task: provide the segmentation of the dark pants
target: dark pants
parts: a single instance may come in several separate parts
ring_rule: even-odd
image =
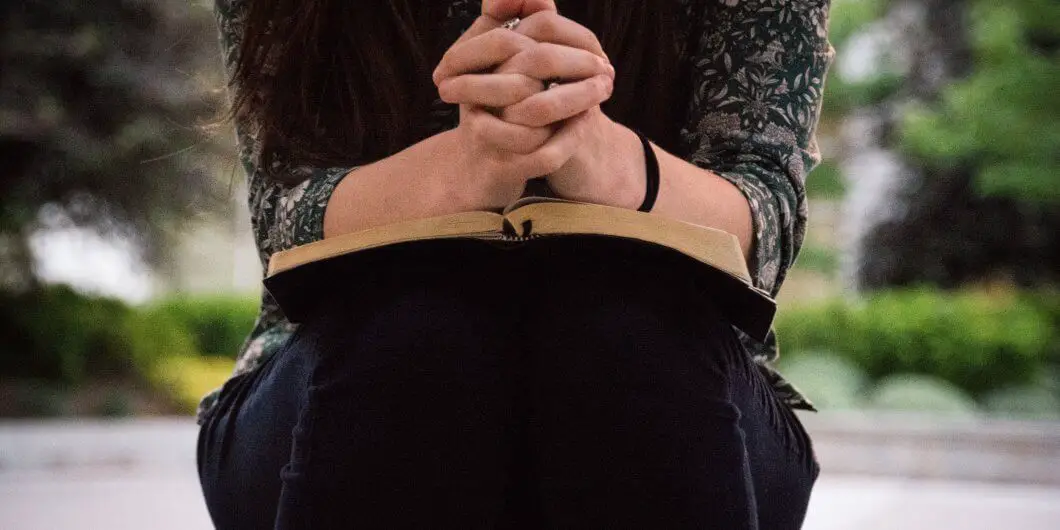
[[[696,268],[684,257],[615,240],[575,238],[536,242],[506,251],[476,241],[410,245],[370,252],[353,260],[320,291],[318,311],[262,369],[232,380],[201,430],[198,467],[210,514],[219,529],[426,528],[682,528],[786,530],[800,528],[818,470],[808,439],[797,418],[778,401],[722,316],[712,307],[710,289],[694,279]]]

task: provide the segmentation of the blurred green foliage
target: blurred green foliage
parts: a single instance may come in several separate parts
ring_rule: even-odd
[[[1030,384],[1038,380],[1048,364],[1057,362],[1060,333],[1054,323],[1058,315],[1047,312],[1050,305],[1037,299],[1044,296],[1024,293],[975,291],[951,292],[922,288],[916,289],[877,292],[855,301],[833,300],[780,312],[776,323],[785,362],[795,361],[801,353],[825,350],[834,352],[865,372],[873,382],[891,375],[909,373],[931,375],[979,397],[992,390]]]
[[[91,3],[69,0],[27,0],[0,3],[0,127],[0,157],[4,162],[4,176],[0,181],[0,285],[24,286],[35,281],[27,239],[39,227],[73,223],[129,237],[146,251],[144,256],[159,261],[170,248],[168,236],[188,217],[216,211],[223,205],[224,190],[215,173],[219,157],[228,157],[228,136],[210,134],[202,125],[214,119],[221,107],[223,79],[219,78],[215,19],[208,3],[158,0],[99,0]]]
[[[885,12],[887,5],[887,0],[832,0],[829,21],[829,40],[835,45],[842,45],[852,36],[863,29],[866,25],[880,18]]]
[[[1053,236],[1060,225],[1060,60],[1060,3],[1055,0],[925,0],[913,3],[888,0],[833,0],[828,35],[839,54],[826,83],[822,131],[836,134],[841,141],[825,142],[827,155],[841,160],[856,157],[863,148],[880,149],[898,162],[892,174],[886,167],[880,173],[852,166],[845,182],[857,182],[864,176],[884,177],[897,186],[880,204],[882,216],[856,237],[861,248],[853,279],[861,289],[888,289],[925,283],[950,288],[1002,278],[1025,289],[1060,285],[1059,239]],[[879,193],[879,187],[852,187],[859,192]],[[808,186],[826,173],[810,175]]]
[[[179,296],[163,300],[150,308],[148,312],[158,318],[178,323],[193,341],[195,349],[203,356],[214,357],[228,357],[234,359],[240,347],[253,325],[258,314],[258,302],[252,298],[225,296],[197,297]]]
[[[831,160],[824,160],[813,170],[812,177],[807,179],[806,188],[807,195],[812,199],[841,199],[846,191],[846,188],[841,170],[835,162]]]
[[[982,400],[986,410],[995,415],[1011,418],[1018,418],[1034,420],[1060,420],[1060,395],[1047,384],[1004,388],[987,394]]]
[[[904,80],[901,75],[893,72],[880,71],[867,79],[855,81],[846,81],[840,76],[832,76],[828,78],[822,112],[834,117],[840,117],[860,107],[868,107],[883,103],[892,97],[902,89]]]
[[[966,417],[973,417],[977,415],[979,406],[964,390],[949,382],[931,375],[921,374],[895,374],[885,378],[877,384],[868,398],[870,407],[882,409],[913,412],[928,412],[943,413],[949,416]]]
[[[242,297],[176,298],[143,307],[133,307],[113,299],[83,295],[65,286],[47,286],[40,289],[19,294],[0,292],[0,376],[6,379],[46,382],[71,388],[95,380],[136,380],[159,386],[185,381],[167,372],[175,366],[174,360],[187,360],[191,364],[207,366],[210,373],[209,384],[219,384],[224,379],[216,376],[219,371],[230,373],[233,359],[250,329],[256,314],[256,301]],[[115,400],[110,412],[117,413],[124,405]],[[200,387],[204,382],[191,383]]]
[[[901,89],[904,79],[899,73],[889,70],[886,65],[878,64],[874,72],[865,79],[848,80],[832,71],[827,80],[824,100],[823,121],[837,120],[856,108],[875,105],[889,98]],[[885,14],[888,4],[888,0],[833,0],[830,11],[829,28],[829,40],[838,51],[846,49],[852,38],[857,37]],[[815,179],[820,177],[818,169],[813,175]],[[809,179],[808,186],[812,184],[813,179]]]
[[[57,417],[69,415],[71,411],[69,406],[70,390],[66,385],[52,381],[35,379],[16,379],[6,385],[4,402],[0,404],[0,410],[4,410],[5,415],[37,417]]]
[[[1012,0],[1005,2],[980,0],[972,3],[969,40],[975,56],[975,66],[971,75],[948,86],[942,93],[939,103],[917,107],[907,113],[901,127],[902,144],[906,151],[927,168],[949,168],[961,165],[975,168],[975,186],[982,194],[1012,197],[1028,203],[1060,203],[1060,88],[1060,4],[1054,0]]]
[[[1014,419],[1049,421],[1060,420],[1060,373],[1055,365],[1048,366],[1033,383],[1000,388],[986,392],[977,398],[959,386],[930,374],[895,373],[873,382],[865,371],[846,356],[826,351],[806,351],[781,358],[781,369],[786,377],[807,392],[818,409],[824,411],[868,409],[915,412],[967,417],[985,415]]]
[[[805,245],[800,251],[796,265],[801,270],[812,271],[823,275],[827,277],[833,277],[837,272],[839,268],[839,255],[837,250],[831,247],[812,245]]]
[[[185,352],[190,345],[179,329],[169,321],[148,321],[124,303],[112,299],[84,296],[65,286],[51,286],[19,294],[0,293],[0,373],[10,377],[35,378],[74,384],[96,376],[133,376],[138,366],[155,356],[174,351]]]
[[[134,387],[150,386],[163,394],[183,412],[192,412],[202,395],[221,384],[231,373],[235,356],[252,326],[257,313],[257,302],[253,298],[212,296],[207,298],[177,297],[140,307],[133,307],[117,300],[81,294],[66,286],[44,286],[39,289],[18,294],[0,292],[0,379],[16,382],[9,389],[20,402],[9,404],[8,409],[19,415],[64,415],[72,409],[69,401],[80,387],[103,381],[132,383]],[[95,413],[112,416],[135,413],[126,394],[116,387],[106,395]]]
[[[222,385],[233,372],[234,361],[226,357],[172,357],[161,360],[155,367],[152,380],[155,384],[164,389],[184,412],[193,412],[204,395]]]
[[[870,384],[867,376],[863,370],[849,359],[840,355],[826,351],[806,351],[794,356],[782,356],[782,368],[784,376],[802,389],[806,390],[816,407],[822,410],[853,409],[861,407],[864,403],[863,394]]]

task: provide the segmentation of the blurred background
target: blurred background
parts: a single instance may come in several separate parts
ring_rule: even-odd
[[[830,35],[838,54],[828,79],[819,139],[826,160],[808,179],[811,215],[807,240],[780,297],[781,369],[816,402],[822,412],[802,416],[816,439],[823,473],[806,528],[997,528],[1004,520],[1031,528],[1056,528],[1060,520],[1060,3],[1054,0],[832,0]],[[194,472],[194,408],[201,395],[223,382],[256,315],[261,273],[244,204],[245,190],[229,127],[218,124],[225,95],[211,1],[103,0],[92,2],[25,0],[0,4],[0,327],[0,528],[208,528]]]

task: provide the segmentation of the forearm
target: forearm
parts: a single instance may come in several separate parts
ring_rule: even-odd
[[[654,145],[660,167],[660,186],[659,195],[652,213],[704,226],[720,229],[737,236],[746,260],[750,258],[754,239],[751,210],[747,199],[737,187],[714,173],[696,166]]]
[[[652,144],[660,167],[660,187],[658,197],[652,210],[653,214],[726,231],[738,238],[745,257],[749,257],[754,240],[751,210],[747,200],[737,187],[716,174],[692,164]],[[617,123],[603,117],[597,121],[597,129],[591,137],[602,140],[587,142],[584,149],[561,171],[568,185],[564,196],[568,198],[631,209],[637,209],[643,201],[646,190],[646,169],[642,144],[636,133]]]
[[[459,157],[454,157],[453,134],[447,131],[423,140],[396,154],[350,172],[335,189],[327,204],[324,220],[324,238],[331,237],[386,224],[453,213],[475,209],[466,190],[460,190],[454,177],[458,171],[462,171]]]

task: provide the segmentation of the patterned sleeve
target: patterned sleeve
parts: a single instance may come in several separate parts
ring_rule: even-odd
[[[285,160],[270,160],[267,167],[262,163],[257,142],[246,123],[236,122],[240,160],[248,176],[249,204],[254,233],[262,262],[265,266],[270,256],[276,252],[322,239],[324,214],[331,195],[337,185],[353,167],[337,167],[325,168],[289,165]],[[242,30],[248,0],[215,0],[215,7],[225,68],[230,76],[238,59],[242,37]],[[279,174],[294,176],[281,182],[268,176]]]
[[[730,181],[741,190],[750,204],[754,228],[753,254],[749,265],[757,286],[776,294],[802,243],[807,215],[805,176],[820,160],[815,133],[821,107],[824,77],[834,55],[826,30],[830,0],[703,0],[690,3],[701,12],[700,31],[690,37],[694,90],[688,119],[681,134],[690,155],[689,161]]]
[[[252,226],[263,270],[274,252],[322,239],[325,209],[336,186],[353,167],[317,168],[292,166],[281,160],[273,160],[268,170],[273,175],[285,172],[298,178],[284,179],[299,184],[286,184],[269,177],[259,161],[257,143],[245,123],[236,123],[240,160],[248,178],[248,195]],[[261,310],[253,328],[241,348],[233,372],[233,376],[251,372],[283,345],[294,329],[294,325],[287,321],[278,305],[268,292],[263,289]],[[237,60],[242,38],[242,29],[248,0],[215,0],[215,8],[225,69],[230,75]],[[219,387],[202,398],[197,413],[197,420],[201,425],[217,404],[223,390]]]

